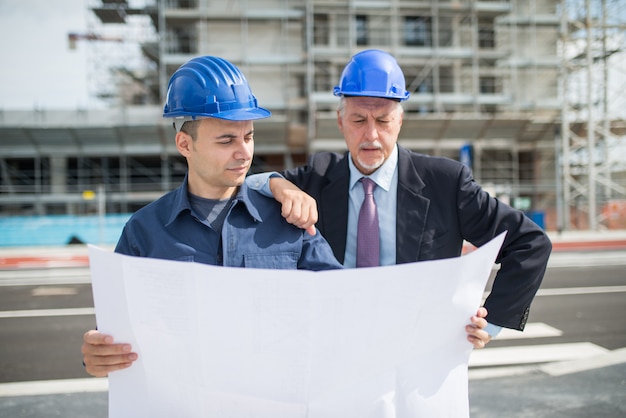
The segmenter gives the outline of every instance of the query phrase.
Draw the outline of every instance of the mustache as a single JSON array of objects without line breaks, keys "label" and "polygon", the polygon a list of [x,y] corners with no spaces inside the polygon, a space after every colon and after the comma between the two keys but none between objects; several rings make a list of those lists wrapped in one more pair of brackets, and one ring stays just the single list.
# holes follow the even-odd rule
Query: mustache
[{"label": "mustache", "polygon": [[369,142],[361,143],[359,146],[359,150],[364,149],[370,149],[375,148],[381,150],[383,149],[382,144],[378,141],[372,141],[374,142]]}]

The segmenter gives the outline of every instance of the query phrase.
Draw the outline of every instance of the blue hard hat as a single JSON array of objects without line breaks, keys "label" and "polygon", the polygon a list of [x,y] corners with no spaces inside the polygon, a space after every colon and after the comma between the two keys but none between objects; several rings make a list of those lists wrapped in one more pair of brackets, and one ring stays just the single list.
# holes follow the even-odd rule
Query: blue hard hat
[{"label": "blue hard hat", "polygon": [[212,56],[203,56],[192,59],[178,68],[170,78],[164,110],[163,117],[184,118],[193,119],[205,117],[209,117],[235,121],[252,120],[270,117],[271,112],[258,106],[256,98],[252,93],[247,80],[243,74],[235,65],[224,59]]},{"label": "blue hard hat", "polygon": [[402,71],[394,57],[387,53],[380,50],[370,49],[355,54],[343,70],[340,80],[339,85],[334,87],[333,92],[334,96],[357,96],[378,97],[398,100],[403,101],[408,99],[410,94],[405,88],[405,79]]}]

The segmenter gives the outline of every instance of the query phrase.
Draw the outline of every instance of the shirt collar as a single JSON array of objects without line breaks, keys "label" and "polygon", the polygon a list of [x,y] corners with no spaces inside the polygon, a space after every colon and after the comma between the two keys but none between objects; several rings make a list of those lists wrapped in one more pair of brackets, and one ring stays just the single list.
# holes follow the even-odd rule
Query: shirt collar
[{"label": "shirt collar", "polygon": [[170,225],[178,216],[182,212],[186,210],[190,212],[192,211],[190,203],[187,195],[188,189],[188,175],[186,175],[181,186],[177,188],[174,192],[175,193],[172,204],[172,210],[170,216],[166,225]]},{"label": "shirt collar", "polygon": [[[179,215],[182,212],[187,210],[191,213],[193,213],[191,205],[188,196],[188,175],[186,175],[180,187],[174,191],[175,195],[173,200],[172,211],[167,223],[167,225],[171,224]],[[242,202],[246,208],[251,217],[258,221],[263,221],[256,207],[251,203],[249,195],[250,191],[245,182],[244,182],[240,188],[234,200],[234,205],[238,202]]]},{"label": "shirt collar", "polygon": [[396,144],[386,161],[378,169],[368,176],[364,175],[357,169],[352,160],[350,152],[348,160],[350,175],[350,191],[358,181],[364,176],[370,178],[380,187],[386,191],[389,191],[395,170],[396,170],[398,159],[398,149]]},{"label": "shirt collar", "polygon": [[240,202],[244,204],[249,214],[253,219],[257,221],[262,222],[263,220],[261,216],[258,211],[257,207],[252,203],[250,196],[253,193],[258,193],[255,189],[250,189],[245,181],[240,187],[237,195],[234,202]]}]

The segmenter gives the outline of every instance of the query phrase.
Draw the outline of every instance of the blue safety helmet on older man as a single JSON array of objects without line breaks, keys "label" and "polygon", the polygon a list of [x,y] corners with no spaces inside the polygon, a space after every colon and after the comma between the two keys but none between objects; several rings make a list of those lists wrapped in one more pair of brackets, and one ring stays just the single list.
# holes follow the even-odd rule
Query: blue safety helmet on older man
[{"label": "blue safety helmet on older man", "polygon": [[256,97],[253,95],[247,80],[241,71],[235,65],[224,59],[212,56],[203,56],[192,59],[178,68],[171,77],[169,82],[166,101],[164,108],[163,117],[180,119],[180,122],[210,117],[233,121],[255,120],[269,117],[272,114],[268,110],[258,106]]},{"label": "blue safety helmet on older man", "polygon": [[339,85],[334,87],[333,94],[337,96],[357,96],[378,97],[403,101],[408,99],[410,94],[405,88],[405,79],[402,71],[394,57],[381,50],[370,49],[355,54],[343,70],[340,80]]}]

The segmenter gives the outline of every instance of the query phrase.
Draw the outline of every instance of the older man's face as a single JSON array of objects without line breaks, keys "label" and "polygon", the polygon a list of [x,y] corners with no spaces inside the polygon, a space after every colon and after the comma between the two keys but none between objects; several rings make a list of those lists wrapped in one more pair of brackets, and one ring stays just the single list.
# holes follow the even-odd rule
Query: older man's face
[{"label": "older man's face", "polygon": [[398,102],[390,99],[370,97],[346,97],[343,109],[338,110],[338,122],[339,128],[343,134],[354,164],[363,174],[371,174],[383,164],[391,153],[397,142],[403,119],[403,110]]}]

